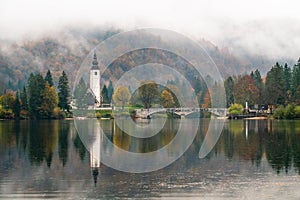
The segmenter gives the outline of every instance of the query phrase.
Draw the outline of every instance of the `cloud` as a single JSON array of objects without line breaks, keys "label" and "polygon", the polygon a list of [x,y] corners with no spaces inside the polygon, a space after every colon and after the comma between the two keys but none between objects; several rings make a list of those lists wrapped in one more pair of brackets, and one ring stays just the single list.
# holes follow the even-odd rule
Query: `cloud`
[{"label": "cloud", "polygon": [[[207,38],[211,37],[210,39],[220,46],[226,47],[230,47],[238,51],[245,51],[243,52],[235,52],[241,54],[249,53],[253,55],[263,56],[267,56],[270,58],[277,59],[288,58],[292,59],[297,60],[300,55],[300,39],[299,35],[300,31],[300,20],[296,19],[284,18],[274,19],[254,20],[242,23],[227,22],[221,21],[213,23],[215,27],[215,31],[208,33]],[[220,27],[216,27],[218,25]]]},{"label": "cloud", "polygon": [[156,0],[149,1],[129,0],[125,1],[111,0],[82,0],[78,1],[70,0],[42,0],[28,0],[24,1],[20,0],[0,0],[0,39],[21,39],[54,31],[58,29],[62,29],[68,25],[74,25],[83,27],[103,25],[114,26],[125,30],[143,27],[157,27],[175,30],[197,39],[204,38],[213,42],[219,46],[227,46],[235,48],[242,48],[252,53],[263,54],[271,57],[278,56],[286,56],[296,59],[300,44],[299,36],[300,18],[298,14],[299,3],[295,0],[279,1],[281,0],[253,0],[249,1],[231,0],[222,1],[214,0],[202,0],[198,1],[194,0],[176,1],[168,0],[164,1]]}]

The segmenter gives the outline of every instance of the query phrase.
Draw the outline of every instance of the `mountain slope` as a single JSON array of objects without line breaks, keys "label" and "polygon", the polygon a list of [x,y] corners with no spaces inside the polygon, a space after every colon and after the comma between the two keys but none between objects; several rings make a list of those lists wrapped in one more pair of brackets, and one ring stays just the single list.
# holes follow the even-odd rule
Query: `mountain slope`
[{"label": "mountain slope", "polygon": [[[54,79],[57,83],[58,78],[64,69],[69,77],[70,82],[74,81],[76,73],[85,57],[95,46],[108,37],[120,31],[118,30],[107,30],[91,29],[87,30],[71,28],[70,29],[30,40],[25,40],[17,42],[9,43],[6,41],[0,41],[0,80],[6,85],[14,89],[22,87],[29,76],[29,74],[39,72],[44,75],[49,68],[51,71]],[[207,52],[211,57],[218,67],[221,73],[225,77],[234,74],[248,73],[250,71],[257,68],[263,71],[268,70],[274,62],[266,58],[249,56],[247,57],[241,57],[233,54],[229,48],[220,49],[209,41],[204,40],[200,40],[199,43]],[[122,48],[122,43],[121,45],[117,48]]]}]

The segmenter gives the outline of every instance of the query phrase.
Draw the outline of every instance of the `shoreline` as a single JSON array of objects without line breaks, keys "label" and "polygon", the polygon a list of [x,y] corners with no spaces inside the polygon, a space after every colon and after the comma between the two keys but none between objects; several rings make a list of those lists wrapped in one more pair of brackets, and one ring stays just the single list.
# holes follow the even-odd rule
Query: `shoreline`
[{"label": "shoreline", "polygon": [[[0,118],[0,121],[26,121],[47,120],[52,121],[59,120],[63,120],[70,121],[75,119],[75,117],[68,117],[70,118],[56,119],[6,119]],[[256,116],[252,117],[238,118],[222,118],[220,119],[233,120],[265,120],[269,119],[272,120],[276,120],[275,118],[271,118],[264,116]],[[104,118],[100,117],[102,118],[97,118],[95,119],[105,120],[109,119],[113,119],[115,118],[110,118],[102,117]],[[283,120],[300,120],[300,118],[296,118],[294,119],[280,119]],[[210,118],[198,118],[201,119],[212,119]],[[140,119],[142,119],[141,117]]]}]

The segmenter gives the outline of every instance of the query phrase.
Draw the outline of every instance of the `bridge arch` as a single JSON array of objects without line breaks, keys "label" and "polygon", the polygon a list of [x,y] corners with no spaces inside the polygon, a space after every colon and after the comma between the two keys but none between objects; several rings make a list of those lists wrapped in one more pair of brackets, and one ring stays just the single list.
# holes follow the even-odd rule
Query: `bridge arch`
[{"label": "bridge arch", "polygon": [[158,113],[171,113],[175,114],[179,116],[189,116],[193,114],[194,113],[200,113],[200,111],[205,111],[209,112],[213,115],[217,116],[218,117],[225,117],[227,114],[227,108],[152,108],[148,109],[136,109],[135,111],[137,119],[138,118],[151,118],[152,115]]}]

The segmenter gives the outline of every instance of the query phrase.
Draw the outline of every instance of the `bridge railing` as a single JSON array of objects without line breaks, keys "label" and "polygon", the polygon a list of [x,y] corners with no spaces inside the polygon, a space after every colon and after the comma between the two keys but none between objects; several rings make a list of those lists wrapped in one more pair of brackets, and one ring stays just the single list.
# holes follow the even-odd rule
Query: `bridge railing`
[{"label": "bridge railing", "polygon": [[204,111],[210,112],[216,115],[223,116],[225,116],[227,113],[228,108],[188,108],[182,107],[180,108],[157,108],[141,109],[137,109],[135,110],[137,115],[144,116],[149,116],[156,113],[163,112],[179,113],[183,115],[188,114],[193,112],[197,112]]}]

